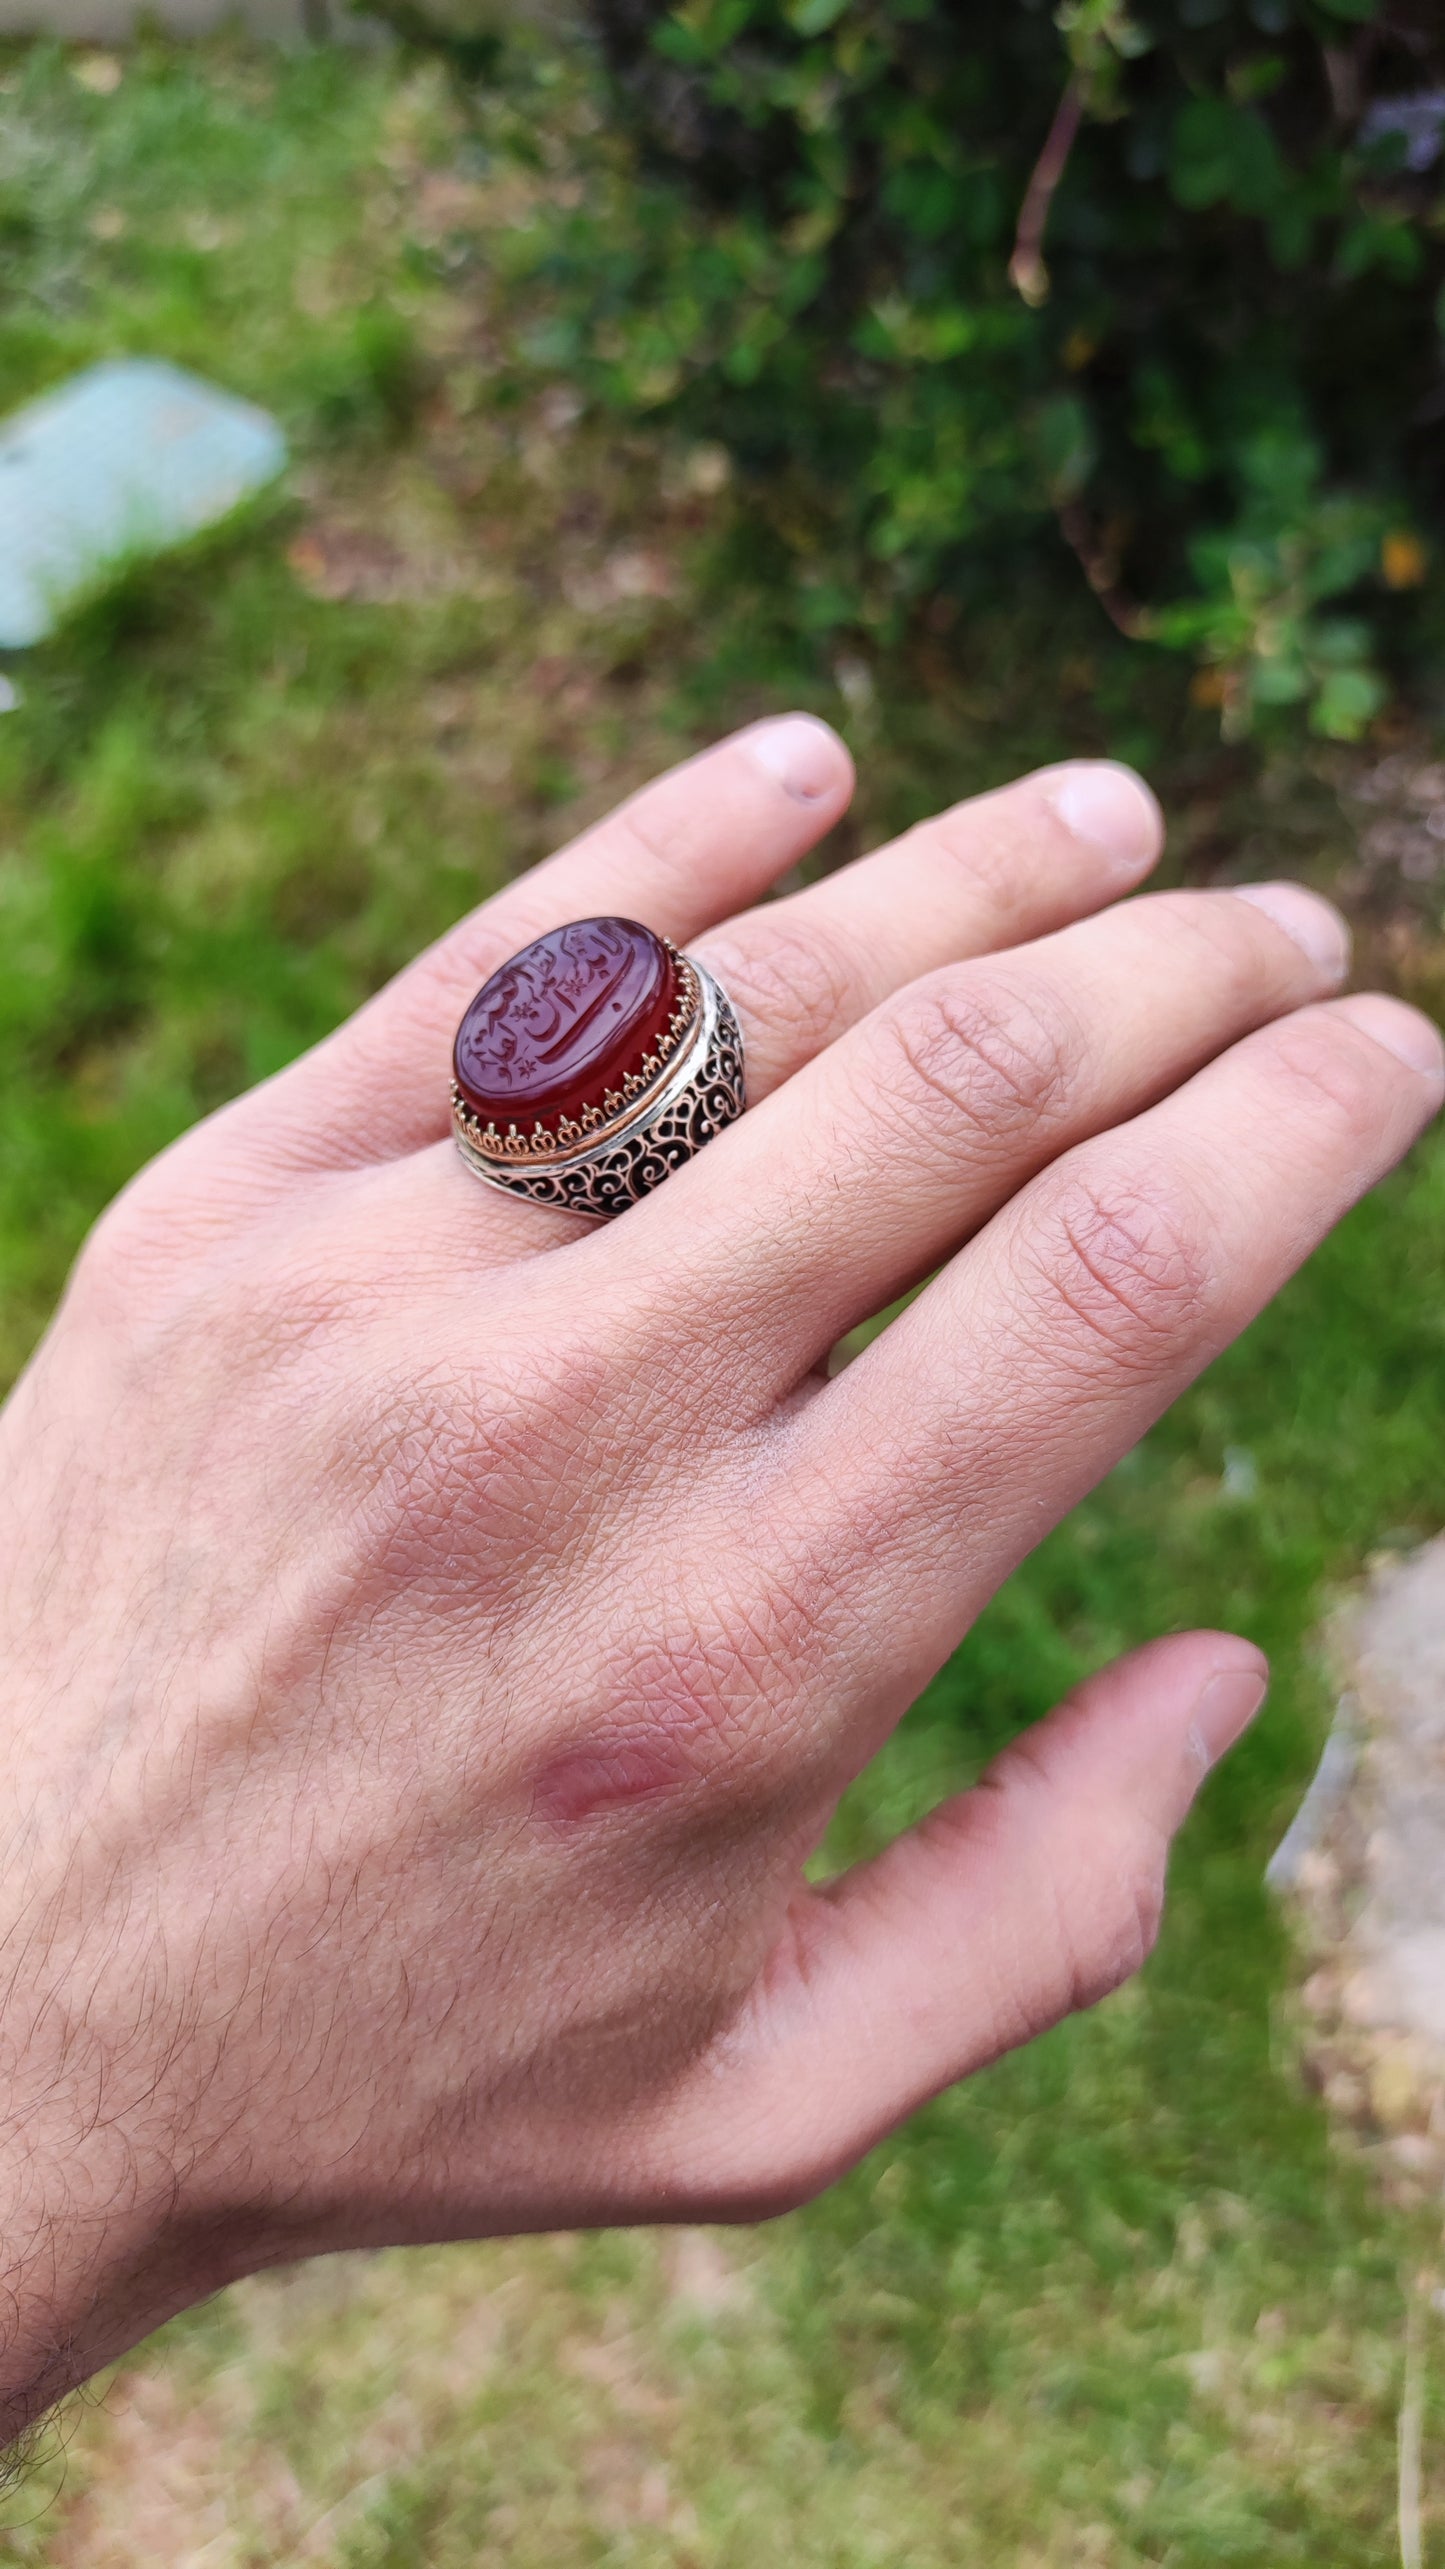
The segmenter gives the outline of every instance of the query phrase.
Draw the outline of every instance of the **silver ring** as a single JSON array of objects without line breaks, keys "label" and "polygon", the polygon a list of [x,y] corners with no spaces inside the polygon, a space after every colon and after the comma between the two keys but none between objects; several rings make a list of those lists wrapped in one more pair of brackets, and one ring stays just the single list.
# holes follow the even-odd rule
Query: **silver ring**
[{"label": "silver ring", "polygon": [[551,932],[509,959],[475,995],[457,1030],[452,1091],[453,1132],[463,1160],[474,1175],[517,1197],[598,1218],[611,1218],[635,1205],[745,1110],[745,1074],[741,1031],[727,995],[705,966],[632,920],[594,918]]}]

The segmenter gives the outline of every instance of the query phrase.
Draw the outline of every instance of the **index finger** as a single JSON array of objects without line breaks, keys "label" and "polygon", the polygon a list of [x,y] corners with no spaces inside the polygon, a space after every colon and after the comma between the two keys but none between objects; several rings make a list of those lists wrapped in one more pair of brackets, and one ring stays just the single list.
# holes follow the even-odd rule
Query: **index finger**
[{"label": "index finger", "polygon": [[244,1124],[270,1160],[294,1169],[335,1168],[398,1157],[437,1139],[448,1127],[450,1052],[458,1018],[476,989],[510,956],[548,930],[589,914],[635,916],[680,944],[760,895],[820,840],[846,810],[853,788],[853,764],[841,740],[819,719],[796,712],[757,723],[666,772],[573,842],[483,904],[412,962],[335,1033],[229,1114],[233,1143]]}]

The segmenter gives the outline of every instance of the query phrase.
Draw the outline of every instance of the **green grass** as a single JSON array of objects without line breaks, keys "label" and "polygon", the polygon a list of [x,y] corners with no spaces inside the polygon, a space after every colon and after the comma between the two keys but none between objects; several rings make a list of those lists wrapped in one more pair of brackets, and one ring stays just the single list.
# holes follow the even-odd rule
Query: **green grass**
[{"label": "green grass", "polygon": [[[1260,1880],[1329,1717],[1314,1637],[1324,1601],[1378,1545],[1408,1543],[1445,1520],[1445,1154],[1433,1146],[1349,1223],[1276,1307],[1016,1577],[844,1809],[839,1857],[879,1844],[1098,1660],[1151,1632],[1194,1621],[1231,1623],[1267,1645],[1277,1673],[1268,1717],[1210,1787],[1181,1847],[1161,1951],[1136,1987],[930,2110],[819,2206],[756,2235],[542,2241],[337,2262],[248,2284],[178,2324],[73,2413],[3,2520],[0,2562],[335,2562],[337,2569],[797,2564],[812,2569],[938,2569],[947,2564],[1290,2564],[1346,2569],[1394,2559],[1395,2441],[1407,2297],[1438,2252],[1438,2218],[1394,2200],[1328,2132],[1294,2057],[1287,1939]],[[7,406],[93,356],[134,348],[185,361],[279,410],[297,452],[289,492],[198,552],[113,583],[54,644],[13,664],[24,704],[0,720],[0,1259],[5,1361],[21,1360],[98,1205],[170,1133],[316,1036],[457,911],[692,740],[766,704],[801,699],[844,721],[866,766],[860,818],[833,853],[1033,758],[1104,745],[1149,759],[1178,814],[1182,866],[1332,871],[1350,847],[1330,765],[1224,757],[1174,685],[1093,627],[1043,634],[1040,609],[871,675],[798,659],[716,582],[745,536],[745,494],[704,502],[687,462],[570,412],[510,358],[514,279],[559,184],[576,94],[526,78],[534,157],[478,149],[431,76],[367,56],[263,57],[226,44],[188,55],[145,44],[103,98],[53,48],[11,52],[0,80],[0,400]],[[1445,2461],[1431,2392],[1434,2542],[1445,2558]]]}]

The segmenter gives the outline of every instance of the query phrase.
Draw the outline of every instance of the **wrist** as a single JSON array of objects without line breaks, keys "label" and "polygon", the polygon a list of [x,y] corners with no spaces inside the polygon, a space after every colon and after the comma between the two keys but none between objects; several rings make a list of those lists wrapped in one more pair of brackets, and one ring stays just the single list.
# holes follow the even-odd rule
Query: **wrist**
[{"label": "wrist", "polygon": [[11,2116],[0,2153],[0,2453],[64,2394],[178,2307],[174,2254],[158,2202],[140,2182],[133,2151],[117,2128],[96,2122],[87,2130],[72,2116],[62,2131],[52,2114],[28,2114],[22,2104]]},{"label": "wrist", "polygon": [[33,1848],[28,1878],[16,1862],[10,1879],[25,1880],[24,1910],[0,1916],[0,1952],[10,1961],[9,1986],[0,2005],[0,2452],[63,2394],[225,2277],[215,2248],[221,2224],[197,2221],[182,2178],[186,2160],[164,2074],[176,2035],[163,2024],[158,1992],[119,1957],[127,1944],[117,1915],[101,1916],[99,1932],[78,1933],[62,1889],[45,1890],[43,1863]]}]

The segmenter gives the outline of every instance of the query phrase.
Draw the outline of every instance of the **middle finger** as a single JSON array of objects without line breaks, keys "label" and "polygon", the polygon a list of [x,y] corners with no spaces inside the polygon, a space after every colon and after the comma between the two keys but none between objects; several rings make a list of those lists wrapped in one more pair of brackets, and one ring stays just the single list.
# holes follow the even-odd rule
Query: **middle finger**
[{"label": "middle finger", "polygon": [[695,941],[693,948],[726,989],[744,1030],[750,1102],[767,1095],[894,992],[937,967],[1031,940],[1104,907],[1135,887],[1157,862],[1163,840],[1163,818],[1152,792],[1131,769],[1109,761],[1080,761],[1042,770],[952,807],[807,889],[739,914]]},{"label": "middle finger", "polygon": [[646,1299],[646,1275],[666,1274],[672,1306],[725,1364],[735,1348],[746,1401],[782,1396],[842,1335],[948,1256],[1033,1175],[1080,1140],[1142,1110],[1248,1031],[1337,988],[1348,966],[1348,933],[1334,909],[1297,885],[1275,884],[1233,892],[1157,894],[1131,901],[1017,951],[950,967],[910,986],[837,1043],[629,1218],[617,1245]]}]

